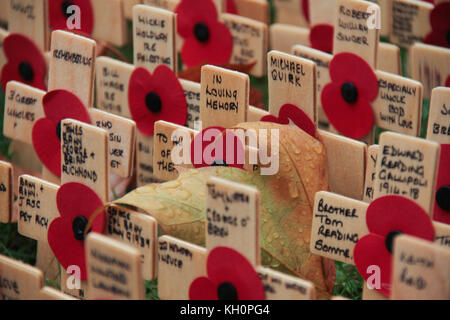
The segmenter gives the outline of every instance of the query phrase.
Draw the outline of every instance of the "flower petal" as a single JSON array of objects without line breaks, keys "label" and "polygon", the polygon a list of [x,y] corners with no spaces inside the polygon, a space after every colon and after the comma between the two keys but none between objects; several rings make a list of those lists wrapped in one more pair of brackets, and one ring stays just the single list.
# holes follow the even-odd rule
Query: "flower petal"
[{"label": "flower petal", "polygon": [[[24,35],[13,33],[6,37],[3,43],[3,49],[8,61],[3,68],[1,76],[2,87],[5,92],[7,82],[14,80],[24,83],[42,90],[46,90],[45,80],[46,72],[46,65],[45,60],[39,48],[35,44],[34,42]],[[21,62],[26,62],[30,64],[34,75],[32,81],[27,81],[20,76],[18,69]]]},{"label": "flower petal", "polygon": [[212,283],[208,278],[204,277],[199,277],[192,282],[189,289],[189,300],[218,300],[217,293],[217,286]]},{"label": "flower petal", "polygon": [[334,56],[329,65],[329,70],[332,81],[340,85],[346,82],[351,82],[358,88],[358,99],[365,99],[370,102],[376,98],[378,94],[378,80],[374,72],[368,63],[358,56],[354,54],[346,52],[342,52]]},{"label": "flower petal", "polygon": [[66,90],[59,89],[50,91],[43,97],[43,105],[45,116],[49,119],[58,124],[61,120],[68,119],[72,119],[87,123],[90,123],[90,118],[88,113],[85,107],[79,98],[71,92]]},{"label": "flower petal", "polygon": [[430,23],[432,27],[433,31],[438,32],[444,34],[444,38],[446,34],[450,29],[450,3],[448,2],[443,2],[435,6],[430,15]]},{"label": "flower petal", "polygon": [[367,135],[373,127],[374,117],[372,108],[369,102],[363,99],[359,98],[357,102],[353,104],[349,104],[343,100],[341,93],[341,87],[336,83],[330,83],[322,89],[321,100],[323,109],[332,125],[342,134],[353,139],[360,139]]},{"label": "flower petal", "polygon": [[288,124],[290,120],[298,127],[313,137],[315,137],[315,133],[316,129],[314,123],[303,110],[292,104],[285,104],[280,108],[279,116],[283,122],[287,120]]},{"label": "flower petal", "polygon": [[239,301],[240,300],[265,300],[265,295],[264,288],[258,274],[248,260],[237,251],[233,249],[225,247],[218,247],[209,252],[207,263],[207,271],[209,279],[217,286],[225,282],[229,282],[233,284],[237,291]]},{"label": "flower petal", "polygon": [[237,15],[238,13],[236,5],[235,0],[226,0],[226,13],[235,14]]},{"label": "flower petal", "polygon": [[310,17],[309,4],[309,0],[300,0],[301,2],[301,6],[303,15],[304,15],[307,22],[310,22]]},{"label": "flower petal", "polygon": [[431,45],[438,46],[446,48],[450,48],[450,44],[447,41],[446,37],[446,33],[441,32],[432,30],[424,39],[424,43]]},{"label": "flower petal", "polygon": [[61,143],[57,136],[57,123],[46,118],[41,118],[35,122],[32,131],[32,142],[37,155],[46,168],[50,170],[56,177],[61,177]]},{"label": "flower petal", "polygon": [[79,267],[81,272],[81,280],[87,280],[86,264],[84,244],[84,241],[79,241],[74,238],[72,227],[72,221],[67,219],[57,218],[50,224],[48,231],[48,242],[59,263],[67,270],[68,266],[74,265]]},{"label": "flower petal", "polygon": [[375,266],[380,268],[380,288],[375,288],[381,293],[386,296],[390,295],[391,270],[392,256],[385,246],[385,238],[375,234],[369,234],[360,239],[355,246],[354,251],[354,258],[355,264],[359,272],[365,281],[369,279],[373,273],[372,268]]},{"label": "flower petal", "polygon": [[385,238],[391,231],[397,231],[431,241],[434,239],[434,229],[430,218],[424,209],[413,201],[405,197],[393,195],[389,195],[377,199],[372,202],[367,209],[366,218],[367,225],[370,232],[375,233]]},{"label": "flower petal", "polygon": [[334,28],[332,25],[326,24],[317,24],[311,29],[309,37],[311,43],[311,47],[318,50],[329,53],[333,52]]},{"label": "flower petal", "polygon": [[[60,30],[58,29],[66,30],[68,29],[67,24],[68,19],[67,14],[63,10],[64,7],[63,4],[66,0],[53,0],[49,2],[48,6],[49,18],[50,26],[52,30]],[[82,14],[82,17],[79,31],[87,35],[91,35],[93,30],[94,24],[94,13],[92,5],[90,0],[71,0],[70,3],[79,7]]]},{"label": "flower petal", "polygon": [[[450,186],[450,171],[448,166],[450,162],[450,144],[441,144],[440,161],[438,174],[436,186],[436,192],[442,187],[446,186]],[[443,209],[435,201],[434,212],[434,220],[440,222],[450,224],[450,212]]]},{"label": "flower petal", "polygon": [[[154,132],[154,123],[159,120],[163,120],[180,125],[185,125],[187,117],[187,106],[183,88],[173,71],[167,66],[162,65],[155,68],[153,76],[145,68],[137,68],[132,74],[130,80],[128,98],[132,117],[141,133],[145,135],[152,135]],[[148,110],[146,103],[146,95],[151,92],[157,93],[161,101],[162,108],[158,113],[154,113]]]},{"label": "flower petal", "polygon": [[213,1],[209,0],[182,0],[178,5],[174,11],[177,15],[177,30],[179,35],[184,38],[188,38],[192,35],[195,24],[201,22],[206,23],[209,21],[216,21],[218,18],[218,14],[217,9]]}]

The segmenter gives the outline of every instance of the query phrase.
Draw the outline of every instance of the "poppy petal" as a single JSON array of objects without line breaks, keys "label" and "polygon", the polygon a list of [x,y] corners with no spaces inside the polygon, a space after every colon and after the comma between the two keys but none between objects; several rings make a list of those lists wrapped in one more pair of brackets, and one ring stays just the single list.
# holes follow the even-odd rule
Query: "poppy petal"
[{"label": "poppy petal", "polygon": [[341,87],[335,83],[330,83],[323,88],[321,96],[322,107],[330,122],[341,134],[354,139],[359,139],[365,137],[373,127],[374,119],[373,111],[370,103],[363,99],[359,99],[355,104],[350,104],[343,100],[341,93]]},{"label": "poppy petal", "polygon": [[59,263],[66,269],[72,265],[77,265],[80,269],[81,280],[87,280],[86,264],[84,246],[84,241],[75,240],[72,229],[72,221],[60,218],[56,218],[50,225],[48,232],[48,242]]},{"label": "poppy petal", "polygon": [[[440,162],[437,180],[436,189],[437,193],[442,187],[446,186],[450,186],[450,171],[448,165],[450,162],[450,144],[442,144],[441,147],[440,158]],[[436,200],[434,208],[434,220],[443,223],[450,224],[450,211],[444,209],[440,207]]]},{"label": "poppy petal", "polygon": [[301,2],[301,6],[303,15],[304,15],[307,22],[310,22],[309,2],[309,0],[300,0]]},{"label": "poppy petal", "polygon": [[354,247],[354,258],[355,264],[359,272],[366,282],[372,275],[373,266],[380,268],[380,288],[374,288],[385,296],[390,296],[391,268],[392,256],[385,246],[385,238],[375,234],[369,234],[360,239]]},{"label": "poppy petal", "polygon": [[189,289],[189,299],[192,300],[217,300],[217,287],[208,278],[204,277],[199,277],[192,282]]},{"label": "poppy petal", "polygon": [[424,39],[424,43],[436,46],[438,46],[446,48],[450,48],[450,44],[448,42],[446,38],[446,33],[441,32],[432,30]]},{"label": "poppy petal", "polygon": [[368,63],[358,56],[354,54],[346,52],[342,52],[334,56],[329,65],[329,70],[332,81],[338,84],[349,82],[353,83],[358,88],[358,99],[365,99],[370,102],[376,98],[378,94],[378,80],[374,72]]},{"label": "poppy petal", "polygon": [[445,85],[446,87],[450,87],[450,75],[449,75],[446,80]]},{"label": "poppy petal", "polygon": [[208,59],[209,55],[208,50],[208,45],[200,42],[193,36],[185,39],[182,47],[180,52],[182,61],[185,65],[189,67],[193,67],[203,65],[208,63]]},{"label": "poppy petal", "polygon": [[437,32],[443,33],[445,37],[446,33],[450,30],[450,3],[448,2],[443,2],[435,6],[430,15],[430,23],[434,31]]},{"label": "poppy petal", "polygon": [[[68,17],[68,13],[63,11],[68,8],[66,8],[67,0],[54,0],[50,1],[49,0],[48,9],[50,26],[52,30],[66,30],[68,29],[67,25]],[[78,31],[87,35],[91,35],[93,30],[94,24],[94,13],[92,5],[90,0],[72,0],[69,2],[71,5],[75,5],[79,7],[82,14],[82,22]]]},{"label": "poppy petal", "polygon": [[223,283],[229,282],[235,287],[239,300],[265,300],[265,295],[264,288],[258,274],[248,260],[237,251],[233,249],[225,247],[216,247],[209,253],[207,263],[207,271],[209,279],[217,286]]},{"label": "poppy petal", "polygon": [[[73,231],[73,222],[76,217],[82,216],[89,220],[92,214],[99,208],[103,206],[102,201],[94,191],[85,185],[78,183],[67,183],[60,187],[57,194],[57,206],[61,217],[54,220],[49,227],[48,236],[49,244],[57,259],[66,270],[69,265],[76,265],[80,267],[81,271],[81,280],[86,280],[87,278],[85,255],[84,246],[84,241],[75,239]],[[104,226],[104,210],[96,217],[91,226],[90,232],[102,233]]]},{"label": "poppy petal", "polygon": [[214,23],[211,28],[211,38],[207,49],[209,53],[208,59],[208,63],[215,65],[219,65],[227,63],[230,60],[233,48],[233,39],[229,29],[226,25],[220,22]]},{"label": "poppy petal", "polygon": [[42,118],[35,122],[32,131],[32,142],[35,150],[40,160],[45,166],[48,169],[57,177],[61,177],[61,144],[60,140],[57,135],[57,123],[54,122],[46,118]]},{"label": "poppy petal", "polygon": [[233,0],[226,0],[226,12],[231,14],[235,14],[237,15],[238,13],[235,1]]},{"label": "poppy petal", "polygon": [[69,91],[61,89],[53,90],[45,94],[43,98],[43,105],[45,116],[56,123],[68,118],[76,120],[87,123],[90,123],[90,118],[88,113],[85,107],[81,101],[76,95]]},{"label": "poppy petal", "polygon": [[[154,123],[159,120],[163,120],[180,125],[185,125],[187,116],[187,106],[183,88],[173,71],[167,66],[161,65],[155,69],[153,75],[144,68],[137,68],[132,74],[130,78],[128,98],[132,117],[141,133],[145,135],[152,135],[154,132]],[[151,92],[156,93],[161,101],[161,110],[156,113],[151,112],[146,105],[146,96]]]},{"label": "poppy petal", "polygon": [[332,25],[326,24],[318,24],[311,29],[309,37],[312,48],[328,53],[333,52],[334,28]]},{"label": "poppy petal", "polygon": [[218,18],[218,14],[217,9],[213,1],[209,0],[182,0],[178,5],[174,11],[177,15],[177,31],[180,36],[184,38],[188,38],[192,36],[195,24],[201,22],[205,23],[208,21],[216,21]]},{"label": "poppy petal", "polygon": [[[45,60],[39,48],[35,44],[34,42],[24,35],[14,33],[7,36],[3,42],[3,50],[8,61],[3,68],[1,75],[2,88],[5,90],[7,82],[14,80],[24,83],[42,90],[46,90],[45,80],[46,72],[46,65]],[[28,63],[32,69],[33,75],[32,80],[23,79],[19,72],[19,65],[23,62]]]},{"label": "poppy petal", "polygon": [[280,119],[287,119],[289,124],[289,119],[298,127],[313,137],[315,137],[315,132],[316,128],[313,122],[303,110],[292,104],[286,104],[281,107],[279,114]]},{"label": "poppy petal", "polygon": [[410,199],[401,196],[391,195],[378,198],[369,205],[366,215],[366,220],[369,231],[385,238],[391,231],[397,231],[431,241],[434,239],[434,230],[431,219],[423,208]]}]

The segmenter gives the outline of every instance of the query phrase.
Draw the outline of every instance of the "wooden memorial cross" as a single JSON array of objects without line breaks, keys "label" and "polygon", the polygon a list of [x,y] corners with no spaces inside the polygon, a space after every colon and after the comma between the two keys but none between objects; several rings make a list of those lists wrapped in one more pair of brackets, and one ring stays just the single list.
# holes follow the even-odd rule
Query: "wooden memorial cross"
[{"label": "wooden memorial cross", "polygon": [[267,55],[269,38],[268,27],[266,23],[239,16],[231,14],[227,14],[223,13],[221,18],[230,31],[233,38],[233,49],[229,63],[234,64],[244,64],[255,63],[255,64],[250,71],[250,74],[257,77],[262,77],[266,74],[267,68],[266,59]]},{"label": "wooden memorial cross", "polygon": [[[259,299],[314,299],[314,287],[312,283],[265,268],[260,265],[259,222],[259,193],[255,188],[211,176],[207,183],[206,214],[205,230],[206,234],[206,249],[168,236],[160,236],[158,252],[159,293],[160,299],[198,299],[199,290],[192,284],[198,277],[215,277],[213,264],[222,265],[221,259],[245,258],[258,274],[264,288],[258,295]],[[240,272],[233,267],[221,269],[220,274],[227,273],[231,281],[233,272]],[[218,294],[208,298],[215,299],[227,298]],[[223,257],[220,252],[229,254],[228,258]],[[222,283],[213,283],[219,288]],[[243,299],[237,291],[237,298]],[[257,285],[251,289],[257,290]]]},{"label": "wooden memorial cross", "polygon": [[9,223],[12,219],[14,198],[13,185],[13,166],[9,163],[4,161],[0,161],[0,223]]},{"label": "wooden memorial cross", "polygon": [[394,247],[394,251],[392,281],[392,292],[391,299],[395,300],[399,299],[404,300],[450,300],[450,250],[423,240],[404,235],[395,238]]},{"label": "wooden memorial cross", "polygon": [[[366,215],[369,204],[364,202],[345,197],[329,192],[322,191],[315,194],[314,215],[311,236],[311,252],[328,258],[350,264],[355,264],[354,250],[357,243],[360,239],[369,234],[368,227],[366,221]],[[434,222],[435,236],[434,241],[435,245],[448,248],[449,245],[446,239],[450,239],[450,228],[449,226]],[[363,289],[363,299],[369,300],[376,299],[387,299],[384,295],[368,287],[366,282]]]},{"label": "wooden memorial cross", "polygon": [[416,43],[409,49],[410,59],[409,64],[410,74],[412,78],[422,83],[424,88],[424,99],[430,99],[433,88],[441,86],[450,86],[450,49],[421,43]]},{"label": "wooden memorial cross", "polygon": [[[176,15],[170,11],[146,5],[137,5],[133,7],[133,32],[134,54],[134,63],[136,67],[143,67],[153,74],[154,70],[159,66],[166,66],[176,73],[177,68],[176,39]],[[137,134],[136,159],[136,165],[137,183],[138,187],[154,182],[160,182],[155,177],[153,171],[154,135],[145,135],[138,130]],[[152,36],[155,34],[159,36]]]},{"label": "wooden memorial cross", "polygon": [[309,25],[308,19],[309,13],[305,12],[304,5],[306,1],[288,0],[274,0],[273,5],[276,11],[276,23],[294,25],[302,27],[308,27]]},{"label": "wooden memorial cross", "polygon": [[310,44],[309,40],[309,36],[310,30],[304,27],[300,27],[288,24],[275,23],[270,26],[270,49],[284,52],[289,53],[291,49],[294,45],[301,44],[307,46]]},{"label": "wooden memorial cross", "polygon": [[[317,127],[317,110],[316,87],[317,83],[316,76],[316,64],[312,61],[292,55],[277,51],[270,51],[268,54],[268,71],[269,77],[268,81],[269,101],[269,112],[276,117],[283,117],[285,113],[294,123],[302,117],[296,113],[297,109],[295,109],[290,112],[288,110],[291,105],[300,110],[298,111],[309,119],[313,126],[313,129]],[[302,128],[310,134],[314,134],[306,128]]]},{"label": "wooden memorial cross", "polygon": [[[197,131],[181,126],[164,121],[158,121],[155,123],[154,140],[154,157],[153,162],[154,174],[156,178],[162,181],[176,180],[179,174],[175,166],[192,167],[189,160],[191,160],[190,155],[184,155],[184,150],[190,150],[191,144]],[[184,159],[183,163],[175,164],[173,160],[173,153],[176,146],[182,146],[183,154],[177,155],[179,158]]]},{"label": "wooden memorial cross", "polygon": [[450,170],[449,166],[450,162],[450,88],[439,87],[434,89],[433,88],[430,104],[428,126],[427,139],[438,143],[441,145],[441,149],[436,181],[436,194],[434,204],[433,216],[434,220],[444,223],[450,224]]},{"label": "wooden memorial cross", "polygon": [[202,130],[214,126],[219,126],[225,128],[230,128],[240,123],[246,122],[249,104],[249,76],[243,73],[237,72],[210,65],[204,65],[201,70],[200,120],[202,121]]},{"label": "wooden memorial cross", "polygon": [[[378,40],[378,29],[368,27],[372,18],[368,11],[375,4],[364,1],[352,0],[337,0],[336,20],[334,31],[334,56],[343,53],[350,53],[349,60],[357,55],[367,63],[374,72],[378,83],[378,94],[372,102],[374,124],[385,129],[416,136],[420,131],[420,116],[422,97],[422,86],[419,82],[377,70]],[[338,72],[339,68],[352,68],[346,64],[344,57],[337,61],[333,58],[329,61],[326,56],[321,55],[318,61],[324,61],[322,68],[334,62],[334,72]],[[321,94],[321,104],[323,108],[331,110],[331,97]],[[365,137],[354,135],[371,144],[373,139],[373,127]],[[302,51],[306,51],[305,54],[311,56],[315,52],[310,50],[302,50],[301,46],[295,46],[296,54],[303,55]],[[349,29],[350,25],[361,26],[357,29]],[[325,88],[321,85],[320,91]],[[324,106],[329,100],[328,104]]]},{"label": "wooden memorial cross", "polygon": [[146,280],[153,280],[156,276],[156,259],[155,259],[157,243],[157,221],[152,217],[146,214],[139,213],[133,210],[116,205],[109,205],[105,210],[105,228],[104,233],[109,238],[117,240],[138,250],[140,254],[140,260],[142,264],[142,278]]},{"label": "wooden memorial cross", "polygon": [[17,33],[24,35],[31,39],[41,51],[43,53],[49,50],[49,27],[47,18],[48,6],[48,2],[40,0],[15,0],[11,1],[2,1],[8,3],[6,12],[8,16],[8,30],[10,34]]},{"label": "wooden memorial cross", "polygon": [[139,250],[118,240],[114,240],[99,234],[88,234],[86,241],[86,252],[88,279],[88,298],[92,300],[144,300],[144,289],[143,285],[141,255]]},{"label": "wooden memorial cross", "polygon": [[366,169],[364,184],[364,190],[363,201],[369,203],[373,200],[374,193],[374,189],[373,187],[375,179],[375,175],[376,165],[379,149],[379,145],[372,145],[367,148],[366,165]]},{"label": "wooden memorial cross", "polygon": [[430,15],[434,7],[434,5],[425,1],[403,0],[390,0],[392,1],[390,33],[390,41],[393,43],[405,48],[409,48],[416,42],[423,42],[426,37],[432,30],[430,23]]},{"label": "wooden memorial cross", "polygon": [[6,256],[0,255],[0,277],[2,284],[0,287],[0,300],[71,300],[72,298],[59,292],[52,288],[44,287],[44,278],[41,270],[28,265],[20,261],[12,259]]},{"label": "wooden memorial cross", "polygon": [[[109,162],[108,135],[106,130],[81,122],[70,119],[64,119],[61,125],[61,163],[62,169],[61,186],[71,182],[79,183],[86,186],[91,189],[104,204],[109,201]],[[68,272],[62,268],[61,275],[61,285],[62,291],[76,297],[86,297],[87,284],[85,280],[80,281],[81,289],[72,289],[68,288]],[[69,202],[68,206],[76,206],[76,203],[70,204]],[[60,213],[61,217],[64,218],[64,213]]]},{"label": "wooden memorial cross", "polygon": [[0,1],[0,28],[5,29],[5,30],[8,29],[8,3],[5,1]]},{"label": "wooden memorial cross", "polygon": [[56,201],[56,196],[58,189],[58,185],[27,175],[23,175],[18,178],[17,186],[18,223],[18,232],[22,235],[37,241],[37,252],[36,267],[42,270],[46,278],[54,279],[58,276],[59,272],[57,261],[48,243],[47,233],[51,223],[59,216]]}]

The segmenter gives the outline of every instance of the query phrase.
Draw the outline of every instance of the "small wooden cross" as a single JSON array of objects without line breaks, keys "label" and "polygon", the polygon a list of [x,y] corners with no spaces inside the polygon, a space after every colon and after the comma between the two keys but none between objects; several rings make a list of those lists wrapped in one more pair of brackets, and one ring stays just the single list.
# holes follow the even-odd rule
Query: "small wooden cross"
[{"label": "small wooden cross", "polygon": [[433,218],[437,221],[439,221],[450,225],[450,207],[449,203],[450,179],[448,165],[450,161],[450,88],[440,87],[433,89],[430,104],[428,126],[427,139],[438,143],[441,145],[441,149],[437,176],[436,181],[436,193],[434,207]]},{"label": "small wooden cross", "polygon": [[72,300],[72,298],[59,292],[51,287],[44,287],[44,280],[42,272],[38,269],[30,266],[20,261],[12,259],[2,255],[0,255],[0,277],[2,284],[0,287],[0,300]]},{"label": "small wooden cross", "polygon": [[221,18],[230,31],[233,38],[233,51],[229,62],[233,64],[244,64],[255,63],[255,64],[250,71],[250,74],[257,77],[263,77],[266,73],[266,61],[269,38],[268,27],[266,23],[239,16],[231,14],[222,14]]},{"label": "small wooden cross", "polygon": [[416,42],[422,42],[431,30],[430,19],[430,14],[434,7],[432,4],[425,1],[403,0],[392,0],[390,33],[390,41],[402,47],[408,48]]},{"label": "small wooden cross", "polygon": [[[314,287],[312,283],[265,268],[260,265],[259,224],[259,193],[255,188],[215,177],[211,177],[208,181],[206,187],[206,248],[199,247],[172,237],[166,236],[160,237],[158,254],[159,286],[159,295],[161,299],[188,299],[191,284],[196,278],[207,277],[212,267],[208,261],[208,254],[218,248],[223,247],[231,248],[247,259],[250,264],[255,268],[264,287],[264,294],[266,299],[314,299]],[[215,264],[221,264],[217,260]]]},{"label": "small wooden cross", "polygon": [[391,299],[396,300],[450,300],[450,250],[423,240],[408,236],[403,235],[395,238],[394,249],[392,283],[392,292]]},{"label": "small wooden cross", "polygon": [[298,26],[303,27],[308,27],[309,25],[307,18],[308,14],[303,10],[302,1],[292,0],[274,0],[273,5],[276,11],[276,23],[289,24]]},{"label": "small wooden cross", "polygon": [[424,89],[424,99],[430,99],[433,88],[446,85],[450,80],[450,49],[419,43],[415,43],[410,49],[410,59],[409,68],[411,77],[416,80],[422,82]]},{"label": "small wooden cross", "polygon": [[7,223],[11,222],[13,210],[14,197],[13,186],[13,166],[9,163],[4,161],[0,161],[0,223]]},{"label": "small wooden cross", "polygon": [[104,299],[111,300],[144,300],[144,291],[142,275],[142,264],[139,250],[120,241],[109,238],[99,234],[88,234],[86,241],[86,249],[88,280],[88,295],[89,299],[94,300]]},{"label": "small wooden cross", "polygon": [[202,122],[202,128],[208,128],[212,126],[219,126],[225,128],[230,128],[235,125],[247,121],[247,115],[249,103],[249,75],[209,65],[204,65],[201,70],[201,91],[200,118]]}]

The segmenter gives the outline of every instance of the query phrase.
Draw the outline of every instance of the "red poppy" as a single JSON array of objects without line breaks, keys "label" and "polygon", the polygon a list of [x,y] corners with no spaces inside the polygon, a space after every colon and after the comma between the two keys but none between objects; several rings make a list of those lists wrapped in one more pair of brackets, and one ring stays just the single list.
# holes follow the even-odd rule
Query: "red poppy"
[{"label": "red poppy", "polygon": [[[48,241],[51,248],[57,259],[65,269],[72,265],[79,266],[81,273],[81,280],[87,280],[84,241],[84,233],[92,214],[104,205],[96,193],[88,187],[79,183],[68,183],[61,186],[57,193],[57,205],[60,215],[60,217],[53,220],[48,230]],[[90,232],[102,233],[104,226],[104,212],[101,212],[93,221],[91,227]]]},{"label": "red poppy", "polygon": [[81,17],[80,29],[69,30],[72,31],[79,32],[86,35],[91,35],[93,30],[94,24],[94,13],[92,5],[90,0],[49,0],[49,16],[50,26],[52,30],[67,30],[68,28],[67,24],[68,20],[73,14],[72,12],[68,13],[67,11],[70,6],[75,5],[80,8]]},{"label": "red poppy", "polygon": [[435,6],[430,15],[430,23],[433,30],[425,37],[424,42],[428,44],[449,48],[450,48],[450,2],[444,2]]},{"label": "red poppy", "polygon": [[46,72],[46,65],[45,60],[39,48],[28,37],[14,33],[7,36],[3,42],[4,52],[8,62],[3,67],[1,73],[1,82],[3,91],[6,92],[6,86],[9,81],[18,81],[42,90],[46,90],[45,80]]},{"label": "red poppy", "polygon": [[257,273],[247,259],[234,249],[223,247],[216,247],[209,253],[207,261],[207,271],[208,277],[199,277],[192,282],[189,289],[189,298],[192,300],[265,300],[265,294],[263,285]]},{"label": "red poppy", "polygon": [[334,56],[329,65],[329,71],[332,82],[328,84],[322,89],[321,100],[323,108],[331,124],[342,134],[350,138],[359,139],[367,135],[373,127],[374,117],[371,102],[378,96],[378,81],[376,76],[371,67],[360,57],[352,53],[344,52]]},{"label": "red poppy", "polygon": [[280,124],[288,125],[292,120],[292,123],[303,130],[311,136],[315,137],[315,126],[313,122],[301,109],[296,106],[292,104],[285,104],[280,109],[278,118],[272,115],[268,115],[263,117],[260,121],[267,122],[272,122]]},{"label": "red poppy", "polygon": [[448,165],[450,162],[450,144],[442,144],[441,147],[440,158],[436,189],[436,194],[434,210],[434,220],[443,223],[450,224],[450,171]]},{"label": "red poppy", "polygon": [[231,56],[233,47],[233,40],[231,34],[226,25],[218,20],[218,12],[212,0],[182,0],[175,10],[177,14],[177,26],[178,33],[184,40],[181,52],[181,57],[183,62],[186,66],[191,67],[206,64],[220,65],[228,62]]},{"label": "red poppy", "polygon": [[325,24],[318,24],[311,28],[309,38],[312,48],[328,53],[332,53],[333,49],[334,29],[333,25]]},{"label": "red poppy", "polygon": [[235,0],[226,0],[226,12],[231,14],[235,14],[237,15],[238,13],[236,5]]},{"label": "red poppy", "polygon": [[55,175],[61,177],[61,121],[69,118],[90,124],[89,114],[81,101],[77,96],[70,92],[65,90],[54,90],[47,93],[43,98],[43,106],[45,117],[35,122],[32,131],[32,140],[34,148],[41,162]]},{"label": "red poppy", "polygon": [[197,168],[212,166],[228,166],[242,169],[245,161],[245,152],[244,147],[240,139],[232,130],[228,130],[222,127],[210,127],[201,131],[201,133],[197,134],[191,143],[191,163]]},{"label": "red poppy", "polygon": [[449,75],[446,80],[445,85],[446,87],[450,87],[450,75]]},{"label": "red poppy", "polygon": [[154,124],[156,121],[163,120],[180,125],[185,125],[187,117],[187,105],[184,91],[178,79],[172,70],[168,66],[160,65],[154,70],[153,75],[147,70],[141,67],[134,70],[130,78],[129,86],[128,99],[130,107],[130,112],[134,121],[136,122],[137,127],[143,135],[152,135],[154,132]]},{"label": "red poppy", "polygon": [[426,211],[413,201],[404,197],[391,195],[379,198],[373,201],[369,206],[366,213],[366,222],[370,233],[359,240],[354,249],[354,258],[355,264],[359,272],[366,281],[372,275],[367,273],[368,267],[374,265],[379,267],[381,272],[381,288],[376,290],[386,296],[390,296],[390,289],[392,262],[392,257],[394,238],[398,235],[405,234],[431,241],[434,239],[434,230],[432,222]]},{"label": "red poppy", "polygon": [[301,6],[303,15],[304,15],[307,22],[310,22],[309,4],[309,0],[301,0]]}]

